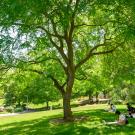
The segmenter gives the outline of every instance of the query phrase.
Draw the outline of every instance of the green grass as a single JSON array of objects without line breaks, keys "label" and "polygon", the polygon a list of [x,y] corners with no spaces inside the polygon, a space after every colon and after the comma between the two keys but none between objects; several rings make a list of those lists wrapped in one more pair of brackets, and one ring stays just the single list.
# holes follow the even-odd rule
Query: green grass
[{"label": "green grass", "polygon": [[[102,110],[105,108],[105,105],[88,105],[86,106],[85,106],[73,108],[74,115],[82,116],[88,116],[88,119],[84,121],[61,124],[52,124],[50,121],[51,119],[59,117],[62,117],[62,110],[58,110],[46,111],[32,113],[22,114],[17,116],[7,117],[0,117],[0,135],[131,135],[135,134],[135,119],[129,119],[129,124],[124,126],[119,126],[113,125],[109,126],[102,124],[102,120],[104,119],[108,121],[114,121],[116,117],[113,113],[109,113]],[[125,109],[125,106],[120,105],[116,107],[122,111],[126,110]]]}]

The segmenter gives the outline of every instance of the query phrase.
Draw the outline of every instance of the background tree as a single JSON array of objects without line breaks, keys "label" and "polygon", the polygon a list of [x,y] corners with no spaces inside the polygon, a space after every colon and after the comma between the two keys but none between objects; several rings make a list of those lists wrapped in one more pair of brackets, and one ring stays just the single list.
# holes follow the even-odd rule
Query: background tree
[{"label": "background tree", "polygon": [[27,94],[27,95],[29,98],[29,102],[33,103],[34,104],[39,104],[46,103],[46,108],[49,109],[49,102],[52,101],[58,101],[59,98],[60,100],[60,94],[55,89],[53,86],[52,82],[50,82],[50,80],[43,79],[45,78],[43,76],[39,76],[35,78],[35,80],[34,78],[30,84],[28,84],[24,91],[23,95]]},{"label": "background tree", "polygon": [[[25,72],[27,71],[20,72],[20,69],[18,73],[18,69],[13,72],[13,73],[8,75],[7,79],[7,83],[4,87],[4,93],[5,105],[8,106],[12,105],[19,107],[23,106],[23,104],[31,103],[36,104],[45,103],[45,101],[47,105],[47,109],[49,109],[49,101],[55,101],[59,99],[59,93],[53,88],[53,84],[48,81],[50,80],[47,80],[43,77],[45,76],[39,76],[39,75],[32,72]],[[11,72],[10,70],[9,72]]]},{"label": "background tree", "polygon": [[[72,91],[77,70],[85,63],[95,55],[99,55],[111,53],[115,51],[118,48],[124,45],[124,43],[128,41],[128,37],[127,34],[129,30],[133,31],[132,27],[134,27],[134,20],[131,22],[132,15],[134,10],[133,1],[126,2],[125,0],[121,1],[115,0],[110,1],[92,0],[89,1],[85,0],[43,0],[34,1],[10,0],[2,0],[0,7],[0,22],[2,34],[1,39],[5,39],[9,36],[12,42],[9,42],[9,46],[6,45],[6,51],[2,52],[7,59],[11,58],[10,65],[11,67],[17,61],[14,59],[20,59],[27,62],[36,61],[35,63],[42,63],[45,58],[55,62],[55,63],[59,64],[59,69],[62,73],[56,75],[52,74],[57,70],[52,70],[49,73],[44,71],[44,68],[39,70],[39,68],[32,70],[40,74],[45,74],[53,81],[55,86],[59,91],[63,97],[63,101],[64,119],[68,121],[73,120],[70,102]],[[21,52],[21,54],[27,54],[27,56],[20,55],[16,52]],[[19,49],[22,47],[27,49]],[[33,58],[32,53],[35,53]]]},{"label": "background tree", "polygon": [[[117,49],[117,51],[111,55],[107,55],[102,58],[102,77],[103,75],[105,79],[108,80],[108,84],[112,87],[112,90],[110,94],[114,100],[124,100],[128,101],[131,100],[129,96],[131,94],[128,94],[133,92],[131,92],[133,89],[134,79],[135,71],[134,73],[135,65],[135,61],[134,63],[135,58],[133,54],[134,54],[135,49],[134,48],[134,40],[131,38],[129,43],[127,44],[122,48]],[[132,46],[128,46],[131,44],[132,44]]]}]

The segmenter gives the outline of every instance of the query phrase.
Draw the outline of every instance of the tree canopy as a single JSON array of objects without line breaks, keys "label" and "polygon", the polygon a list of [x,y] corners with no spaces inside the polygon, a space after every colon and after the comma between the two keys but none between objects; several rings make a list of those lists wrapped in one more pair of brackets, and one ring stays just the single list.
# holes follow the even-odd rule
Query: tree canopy
[{"label": "tree canopy", "polygon": [[[35,0],[31,1],[25,0],[1,0],[0,9],[0,27],[1,33],[0,38],[1,64],[2,68],[6,68],[10,67],[15,68],[20,68],[23,70],[32,71],[45,76],[49,78],[53,81],[54,85],[59,91],[63,98],[64,120],[72,120],[73,118],[71,109],[70,105],[70,101],[72,93],[72,89],[74,84],[75,78],[80,69],[90,60],[99,55],[104,55],[112,53],[117,50],[121,50],[125,46],[130,46],[134,43],[135,27],[135,19],[134,15],[135,8],[135,4],[134,0],[129,0],[128,2],[125,0],[75,0]],[[29,66],[33,64],[32,68]]]}]

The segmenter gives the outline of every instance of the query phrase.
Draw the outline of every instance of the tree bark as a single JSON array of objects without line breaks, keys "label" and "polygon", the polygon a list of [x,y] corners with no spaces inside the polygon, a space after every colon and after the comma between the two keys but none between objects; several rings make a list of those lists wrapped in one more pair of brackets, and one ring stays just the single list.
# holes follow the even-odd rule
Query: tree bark
[{"label": "tree bark", "polygon": [[89,104],[93,103],[92,94],[88,94],[89,100]]},{"label": "tree bark", "polygon": [[107,93],[108,92],[104,91],[103,92],[104,99],[108,98],[107,97]]},{"label": "tree bark", "polygon": [[98,92],[96,92],[96,102],[97,104],[99,100],[98,99]]},{"label": "tree bark", "polygon": [[49,101],[46,101],[46,108],[49,109]]},{"label": "tree bark", "polygon": [[66,90],[64,94],[63,95],[63,104],[64,118],[65,121],[73,121],[74,119],[72,114],[70,102],[71,98],[72,90],[74,82],[75,76],[74,67],[73,65],[71,69],[71,66],[68,71],[67,82]]},{"label": "tree bark", "polygon": [[70,102],[71,98],[71,94],[72,93],[68,92],[64,94],[63,97],[63,109],[64,115],[63,119],[66,121],[73,121],[73,115],[72,114]]}]

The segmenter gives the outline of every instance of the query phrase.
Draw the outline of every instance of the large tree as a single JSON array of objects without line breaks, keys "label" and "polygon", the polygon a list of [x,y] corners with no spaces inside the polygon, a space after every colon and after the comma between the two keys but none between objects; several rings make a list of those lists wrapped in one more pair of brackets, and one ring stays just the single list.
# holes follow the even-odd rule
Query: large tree
[{"label": "large tree", "polygon": [[[85,63],[94,56],[99,55],[111,53],[120,47],[123,46],[128,37],[127,34],[129,30],[131,34],[133,30],[133,19],[131,22],[132,14],[133,14],[132,9],[134,10],[133,1],[129,1],[127,4],[125,0],[110,0],[112,1],[104,0],[38,0],[1,0],[0,9],[0,28],[2,33],[0,39],[2,43],[1,49],[4,57],[7,62],[11,58],[10,66],[15,65],[15,61],[16,63],[19,58],[22,61],[33,63],[41,63],[50,60],[49,64],[46,64],[46,67],[33,69],[37,73],[46,75],[48,77],[53,81],[55,86],[59,91],[63,97],[63,101],[64,119],[68,121],[73,120],[73,117],[71,109],[70,102],[72,91],[77,70]],[[56,67],[50,68],[50,64],[54,65],[55,62]],[[22,55],[27,53],[27,56],[21,55],[18,53],[22,51]],[[49,72],[46,72],[49,66]],[[8,41],[6,44],[4,39]]]}]

